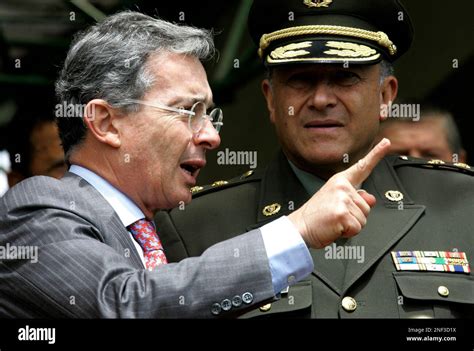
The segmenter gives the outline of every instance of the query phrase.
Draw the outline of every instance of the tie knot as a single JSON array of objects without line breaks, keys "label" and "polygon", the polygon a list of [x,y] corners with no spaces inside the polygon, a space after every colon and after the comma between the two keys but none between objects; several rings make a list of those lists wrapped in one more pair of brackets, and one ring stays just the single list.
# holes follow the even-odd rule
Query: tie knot
[{"label": "tie knot", "polygon": [[141,219],[128,226],[129,229],[135,232],[140,233],[151,233],[155,231],[155,229],[152,222],[146,219]]}]

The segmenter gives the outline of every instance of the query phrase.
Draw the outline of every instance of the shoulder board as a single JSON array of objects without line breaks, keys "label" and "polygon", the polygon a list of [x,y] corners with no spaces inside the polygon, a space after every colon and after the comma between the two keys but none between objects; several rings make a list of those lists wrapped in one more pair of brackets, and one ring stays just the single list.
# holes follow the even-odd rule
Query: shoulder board
[{"label": "shoulder board", "polygon": [[453,163],[435,159],[429,160],[425,159],[421,159],[407,156],[398,156],[394,158],[393,165],[396,168],[406,166],[434,169],[435,170],[447,170],[454,171],[474,176],[474,168],[464,163]]},{"label": "shoulder board", "polygon": [[190,190],[194,199],[202,195],[211,193],[217,191],[236,186],[245,183],[257,181],[261,180],[261,172],[254,170],[250,170],[243,173],[243,174],[228,180],[218,180],[208,185],[196,186],[190,189]]}]

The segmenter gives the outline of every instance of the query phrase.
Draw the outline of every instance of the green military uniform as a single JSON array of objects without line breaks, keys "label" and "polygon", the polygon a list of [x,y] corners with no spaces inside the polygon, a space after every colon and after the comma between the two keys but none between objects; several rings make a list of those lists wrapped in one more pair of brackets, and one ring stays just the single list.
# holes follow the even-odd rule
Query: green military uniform
[{"label": "green military uniform", "polygon": [[[466,165],[420,160],[405,157],[390,156],[382,160],[361,187],[375,196],[377,201],[368,218],[367,224],[359,234],[349,239],[341,239],[323,249],[310,250],[314,263],[314,272],[305,280],[282,292],[280,300],[244,315],[248,317],[376,318],[447,317],[474,317],[474,278],[469,269],[474,259],[474,172]],[[384,61],[393,62],[409,49],[413,36],[413,26],[407,13],[398,0],[259,0],[254,2],[249,15],[250,34],[259,48],[260,56],[267,67],[308,64],[372,65]],[[195,191],[193,200],[186,208],[158,214],[156,221],[168,260],[177,261],[188,256],[197,256],[212,245],[267,223],[300,207],[325,182],[296,168],[281,154],[264,170],[245,174],[228,182],[222,181]],[[464,252],[468,258],[457,262],[456,254],[448,254],[455,259],[423,257],[411,264],[415,250],[425,256],[443,255],[447,252]],[[428,266],[432,259],[436,264]]]},{"label": "green military uniform", "polygon": [[[463,251],[471,263],[474,259],[474,171],[466,165],[459,165],[401,157],[391,156],[383,159],[361,187],[375,196],[378,202],[370,213],[366,227],[356,237],[336,241],[337,247],[364,247],[364,260],[352,259],[338,259],[329,255],[327,249],[310,250],[315,266],[313,274],[306,280],[290,288],[279,301],[249,313],[245,316],[336,318],[395,318],[432,317],[441,318],[474,316],[474,276],[464,273],[417,271],[397,271],[391,255],[391,251]],[[263,171],[249,172],[228,182],[219,182],[214,186],[210,185],[195,193],[192,201],[186,208],[158,214],[156,221],[169,261],[178,261],[189,256],[198,256],[211,245],[267,223],[298,208],[310,197],[284,156],[280,156]]]}]

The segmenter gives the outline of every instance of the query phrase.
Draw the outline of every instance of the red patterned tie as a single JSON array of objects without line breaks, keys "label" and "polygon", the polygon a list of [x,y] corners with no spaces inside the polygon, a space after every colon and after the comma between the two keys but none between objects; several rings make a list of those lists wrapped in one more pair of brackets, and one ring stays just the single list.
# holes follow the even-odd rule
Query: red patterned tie
[{"label": "red patterned tie", "polygon": [[131,225],[127,227],[132,234],[132,235],[142,248],[143,250],[146,266],[147,269],[151,271],[157,266],[163,264],[167,264],[167,261],[162,244],[155,230],[153,223],[145,219],[142,219],[137,221]]}]

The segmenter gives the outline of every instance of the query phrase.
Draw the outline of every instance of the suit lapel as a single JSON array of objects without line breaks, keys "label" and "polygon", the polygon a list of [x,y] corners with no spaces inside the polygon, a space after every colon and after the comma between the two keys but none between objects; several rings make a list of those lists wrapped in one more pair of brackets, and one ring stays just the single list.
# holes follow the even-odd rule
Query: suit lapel
[{"label": "suit lapel", "polygon": [[93,218],[102,235],[102,239],[104,243],[112,247],[120,253],[130,258],[134,266],[138,268],[143,268],[143,264],[139,255],[137,252],[131,237],[129,233],[124,226],[117,214],[111,206],[95,188],[84,179],[73,173],[68,172],[61,180],[70,184],[69,189],[78,189],[82,192],[92,205],[88,207],[93,211],[86,216]]},{"label": "suit lapel", "polygon": [[[355,259],[351,259],[347,260],[347,264],[343,287],[343,292],[347,291],[357,280],[384,256],[389,252],[392,247],[406,235],[424,212],[425,206],[415,204],[406,192],[394,171],[387,158],[379,163],[374,171],[363,185],[365,190],[377,197],[377,203],[369,215],[366,227],[356,236],[348,240],[345,245],[353,249],[358,248],[364,248],[364,259],[362,263]],[[404,196],[403,202],[391,202],[385,195],[386,191],[395,190],[401,192]]]},{"label": "suit lapel", "polygon": [[262,185],[257,215],[259,223],[267,221],[270,219],[273,220],[272,216],[268,216],[264,215],[264,210],[266,206],[276,203],[280,205],[282,209],[278,212],[278,216],[287,215],[302,205],[309,197],[303,187],[290,167],[286,158],[281,151],[276,160],[270,164],[265,173],[262,181]]},{"label": "suit lapel", "polygon": [[[249,226],[245,229],[248,231],[258,228],[282,216],[290,214],[294,210],[301,206],[308,198],[308,196],[302,186],[289,166],[284,154],[280,152],[277,157],[269,165],[264,172],[262,178],[256,216],[256,223]],[[270,215],[264,215],[264,209],[271,204],[276,204],[280,206],[279,210]]]}]

